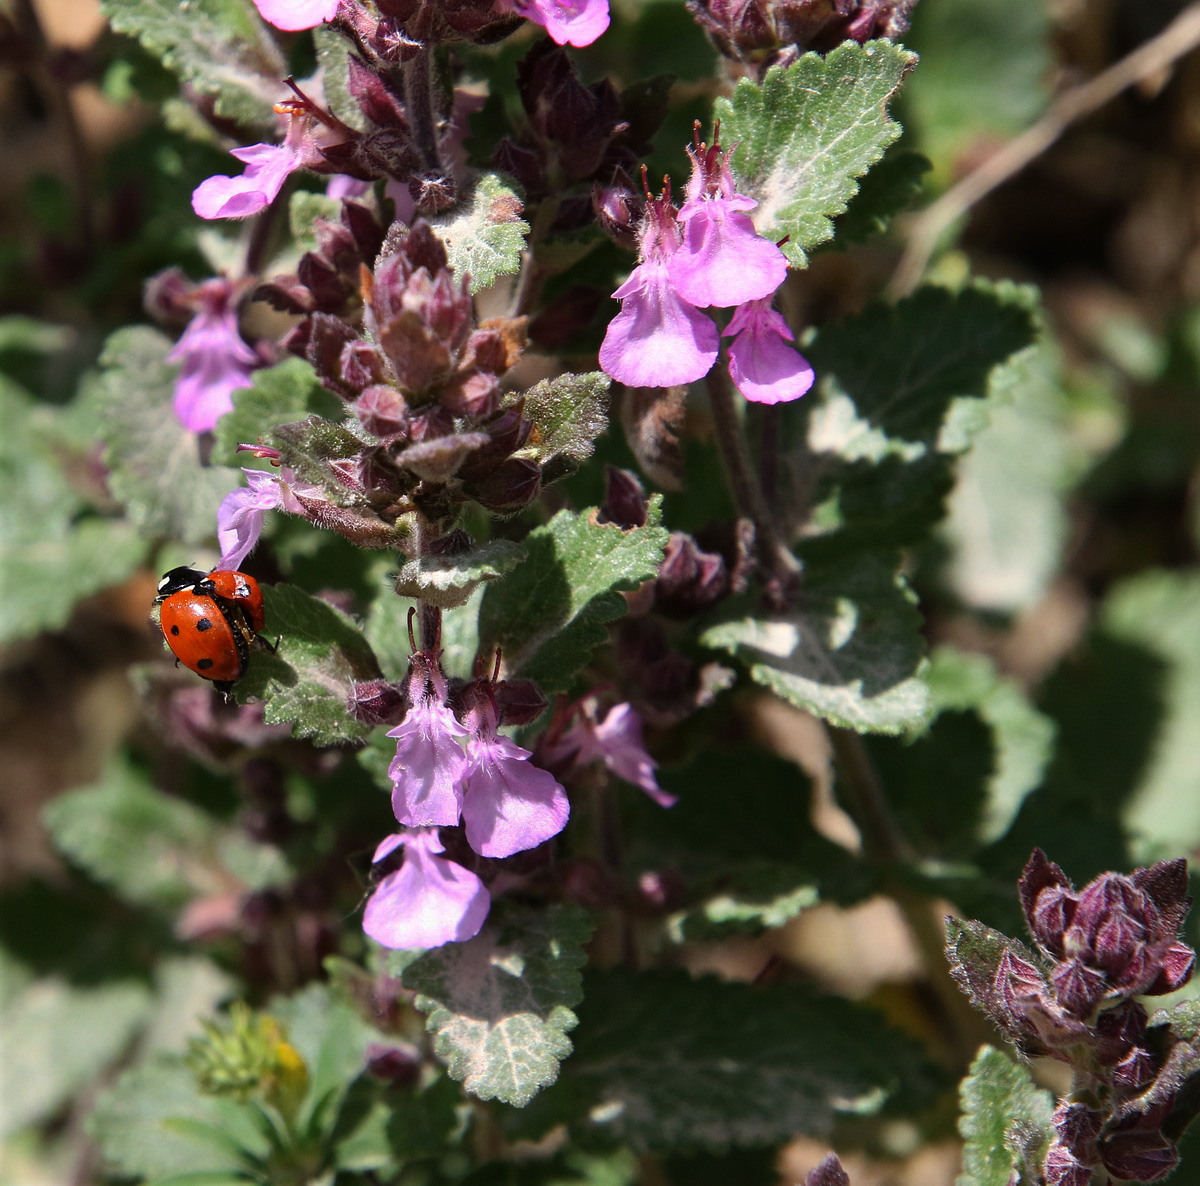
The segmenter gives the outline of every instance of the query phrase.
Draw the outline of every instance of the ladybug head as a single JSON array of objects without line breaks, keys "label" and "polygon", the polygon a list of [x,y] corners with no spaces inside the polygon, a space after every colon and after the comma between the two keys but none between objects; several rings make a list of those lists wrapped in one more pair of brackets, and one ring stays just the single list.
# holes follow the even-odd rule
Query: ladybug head
[{"label": "ladybug head", "polygon": [[199,584],[207,579],[207,573],[185,566],[181,566],[168,571],[158,582],[156,600],[160,602],[169,596],[182,590],[195,588]]}]

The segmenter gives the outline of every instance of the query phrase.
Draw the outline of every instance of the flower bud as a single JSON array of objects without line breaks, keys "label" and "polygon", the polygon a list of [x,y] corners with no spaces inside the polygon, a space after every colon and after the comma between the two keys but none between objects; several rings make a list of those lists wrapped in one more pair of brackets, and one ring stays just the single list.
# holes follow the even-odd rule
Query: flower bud
[{"label": "flower bud", "polygon": [[487,509],[501,514],[513,512],[525,506],[535,498],[539,492],[541,483],[541,470],[537,464],[527,459],[510,457],[501,463],[490,475],[467,485],[467,493]]},{"label": "flower bud", "polygon": [[384,680],[357,681],[351,685],[347,703],[347,710],[357,720],[372,726],[385,724],[396,725],[403,719],[408,707],[408,701],[403,689]]},{"label": "flower bud", "polygon": [[382,385],[366,387],[354,405],[354,411],[364,428],[375,436],[389,440],[406,436],[409,426],[409,409],[404,396],[394,387]]},{"label": "flower bud", "polygon": [[648,521],[647,516],[648,504],[641,482],[631,471],[607,465],[605,476],[605,497],[597,517],[599,523],[613,523],[623,530],[644,527]]}]

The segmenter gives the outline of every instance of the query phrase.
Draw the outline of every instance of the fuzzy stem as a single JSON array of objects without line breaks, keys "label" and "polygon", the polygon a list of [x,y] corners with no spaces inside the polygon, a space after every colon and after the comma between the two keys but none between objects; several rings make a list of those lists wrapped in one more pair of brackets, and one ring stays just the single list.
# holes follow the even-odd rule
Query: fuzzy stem
[{"label": "fuzzy stem", "polygon": [[406,110],[415,146],[418,152],[422,167],[427,173],[439,174],[443,172],[434,99],[435,83],[435,55],[433,47],[426,44],[401,66]]},{"label": "fuzzy stem", "polygon": [[762,488],[753,470],[741,418],[738,413],[733,386],[724,365],[718,364],[709,372],[707,382],[708,394],[725,475],[738,513],[753,522],[760,558],[768,574],[797,570],[797,562],[780,539],[773,515],[764,497]]},{"label": "fuzzy stem", "polygon": [[992,1030],[980,1013],[976,1013],[950,977],[945,958],[945,932],[941,909],[926,894],[912,888],[903,875],[903,866],[913,863],[916,855],[895,818],[881,782],[861,737],[848,729],[827,728],[838,772],[837,793],[861,833],[864,854],[880,873],[883,890],[899,907],[920,955],[940,1011],[948,1050],[957,1064],[966,1065],[981,1043],[992,1039]]}]

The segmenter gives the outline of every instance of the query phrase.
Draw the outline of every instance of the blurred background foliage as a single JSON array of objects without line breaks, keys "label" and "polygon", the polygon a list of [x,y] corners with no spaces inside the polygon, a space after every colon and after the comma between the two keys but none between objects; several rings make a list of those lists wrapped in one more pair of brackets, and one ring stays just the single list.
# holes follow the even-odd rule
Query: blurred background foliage
[{"label": "blurred background foliage", "polygon": [[[203,736],[185,753],[162,745],[148,724],[172,675],[148,616],[157,572],[182,560],[133,536],[105,486],[88,399],[102,342],[113,329],[141,321],[145,278],[172,264],[202,278],[214,248],[189,206],[190,190],[225,161],[214,139],[202,137],[173,77],[135,43],[108,30],[93,0],[11,0],[0,22],[0,179],[0,997],[7,1033],[2,1075],[7,1182],[94,1181],[99,1157],[82,1124],[96,1093],[130,1051],[177,1047],[238,973],[266,988],[292,990],[320,969],[277,966],[279,927],[305,933],[317,960],[341,921],[320,892],[271,898],[271,857],[234,824],[285,799],[293,819],[370,837],[377,804],[354,807],[362,772],[335,751],[306,755],[325,777],[263,792],[233,787]],[[944,528],[909,556],[935,661],[931,678],[942,715],[919,747],[872,739],[870,749],[910,833],[943,857],[954,850],[956,821],[904,787],[991,781],[990,810],[969,876],[944,859],[925,887],[992,924],[1018,928],[1011,882],[1036,843],[1081,881],[1102,870],[1200,850],[1200,52],[1192,52],[1072,123],[1062,136],[957,219],[931,259],[931,278],[954,286],[970,274],[1035,283],[1043,294],[1046,335],[959,469]],[[931,162],[911,211],[869,244],[819,251],[790,294],[794,321],[815,326],[856,311],[888,287],[927,207],[1044,114],[1056,96],[1100,72],[1164,28],[1186,6],[1174,0],[919,0],[907,44],[923,57],[898,99],[904,149]],[[890,903],[864,896],[870,885],[827,888],[823,904],[760,936],[729,936],[701,918],[682,958],[688,968],[746,980],[772,962],[855,999],[869,997],[918,1032],[926,976]],[[714,55],[678,3],[628,3],[612,36],[576,56],[586,77],[674,73],[673,108],[649,171],[681,176],[691,120],[712,106]],[[180,794],[160,802],[123,799],[129,831],[174,837],[173,844],[145,853],[133,884],[103,884],[105,838],[76,813],[57,841],[94,874],[66,863],[46,837],[65,795],[87,786],[117,797],[147,769]],[[951,1183],[958,1153],[951,1120],[932,1141],[900,1121],[847,1161],[854,1182]],[[811,721],[753,696],[738,711],[778,758],[757,750],[757,763],[800,762],[816,785],[826,836],[845,842],[847,823],[828,802],[828,755]],[[313,590],[334,583],[364,598],[376,579],[349,550],[283,524],[272,543]],[[263,887],[260,938],[194,949],[222,908],[223,887],[203,854],[218,844],[246,887]],[[794,1180],[822,1151],[801,1138],[731,1172],[742,1181]],[[727,1181],[720,1157],[676,1158],[660,1169],[661,1181]],[[981,716],[1001,740],[1004,759],[991,769],[963,766]],[[516,45],[472,63],[479,74],[511,72]],[[703,481],[675,499],[682,515],[705,519]],[[295,744],[274,732],[255,739],[265,747]],[[604,449],[628,462],[614,431]],[[472,133],[487,142],[486,108]]]}]

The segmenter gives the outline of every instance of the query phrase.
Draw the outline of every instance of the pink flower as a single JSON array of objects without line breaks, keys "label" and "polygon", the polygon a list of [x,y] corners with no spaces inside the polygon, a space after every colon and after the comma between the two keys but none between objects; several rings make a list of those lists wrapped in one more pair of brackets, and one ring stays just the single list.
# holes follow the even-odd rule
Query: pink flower
[{"label": "pink flower", "polygon": [[699,145],[689,151],[694,168],[687,189],[688,197],[677,217],[684,226],[683,245],[671,256],[668,267],[671,282],[682,298],[697,306],[733,307],[773,294],[786,277],[787,259],[777,245],[759,236],[745,212],[758,206],[754,200],[735,191],[728,161],[733,149],[723,154],[717,144],[709,148]]},{"label": "pink flower", "polygon": [[217,536],[222,555],[217,568],[237,570],[256,545],[260,537],[266,511],[282,507],[284,499],[280,480],[275,474],[255,469],[242,469],[249,485],[235,490],[225,496],[217,511]]},{"label": "pink flower", "polygon": [[609,0],[506,0],[509,9],[544,27],[551,38],[559,45],[568,44],[578,47],[590,45],[604,33],[610,23]]},{"label": "pink flower", "polygon": [[167,357],[181,365],[174,389],[174,409],[176,417],[185,428],[196,433],[211,430],[220,418],[233,408],[232,391],[249,386],[251,370],[261,361],[240,337],[233,300],[233,288],[227,281],[217,279],[204,282],[196,291],[198,310]]},{"label": "pink flower", "polygon": [[363,927],[368,936],[385,947],[402,949],[438,947],[446,943],[467,940],[479,932],[490,909],[490,896],[478,876],[440,854],[445,851],[434,828],[391,835],[380,844],[373,857],[377,863],[401,845],[405,847],[404,864],[382,880],[366,904]]},{"label": "pink flower", "polygon": [[289,175],[302,165],[298,151],[287,145],[257,144],[233,150],[230,154],[247,165],[245,171],[237,177],[218,175],[206,179],[194,191],[191,203],[196,214],[205,219],[246,217],[263,211],[275,199]]},{"label": "pink flower", "polygon": [[392,806],[398,821],[409,826],[453,825],[458,823],[462,806],[462,780],[467,768],[467,760],[460,742],[466,739],[466,731],[445,703],[446,685],[436,658],[418,651],[411,657],[409,680],[411,707],[403,722],[386,735],[397,739],[396,754],[389,768],[389,776],[393,782]]},{"label": "pink flower", "polygon": [[465,776],[462,814],[467,839],[473,849],[483,856],[500,858],[537,846],[560,832],[568,820],[569,806],[564,789],[550,773],[527,762],[532,754],[504,736],[473,736],[468,748],[468,768]]},{"label": "pink flower", "polygon": [[609,325],[598,356],[602,370],[618,381],[634,387],[662,387],[686,384],[705,375],[716,360],[719,338],[713,321],[676,293],[669,276],[668,262],[679,246],[680,237],[674,209],[666,197],[647,200],[646,215],[639,236],[642,261],[612,296],[623,301],[621,310]]},{"label": "pink flower", "polygon": [[725,333],[736,336],[728,348],[730,377],[744,397],[754,402],[773,404],[798,399],[810,389],[814,380],[813,369],[804,357],[789,344],[795,338],[781,315],[771,307],[769,297],[747,302],[735,311]]},{"label": "pink flower", "polygon": [[338,0],[254,0],[262,19],[285,31],[297,31],[311,28],[333,19],[338,7]]},{"label": "pink flower", "polygon": [[333,174],[328,180],[325,192],[327,197],[338,199],[363,197],[371,187],[371,183],[345,174]]},{"label": "pink flower", "polygon": [[599,752],[608,768],[618,777],[642,790],[664,808],[672,807],[678,799],[659,787],[655,773],[656,763],[646,750],[643,739],[641,717],[628,702],[613,706],[594,730]]}]

